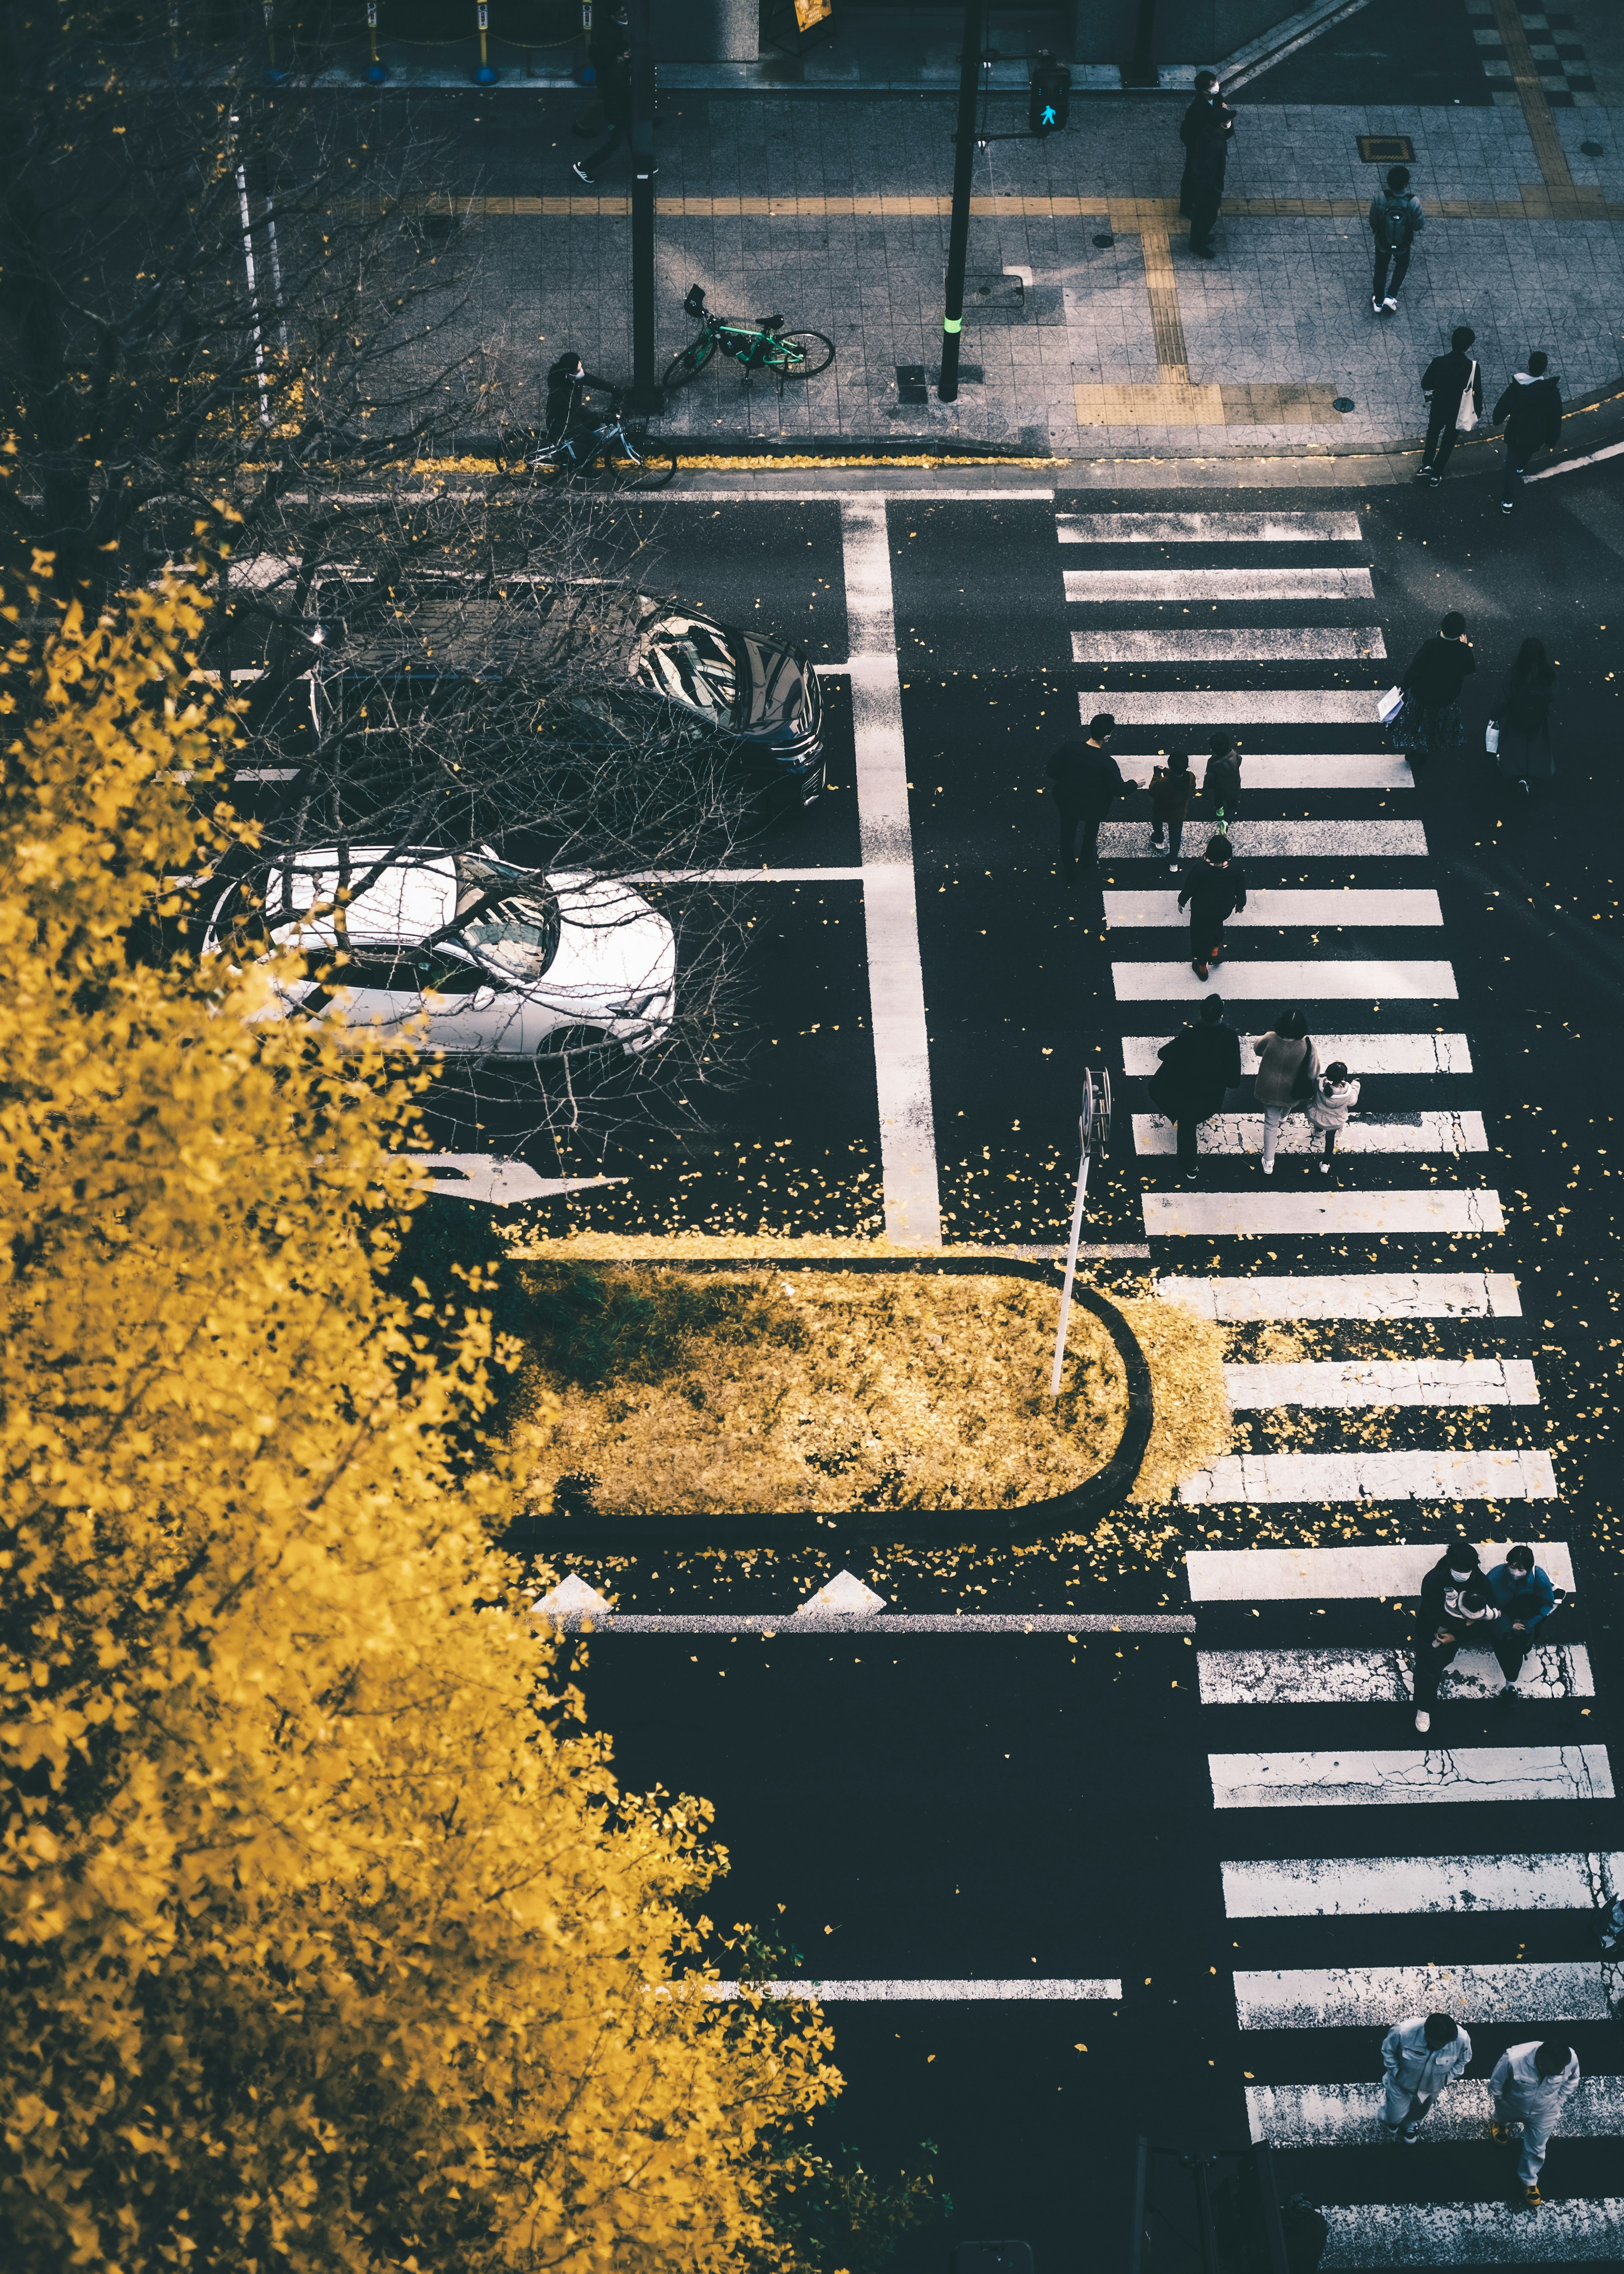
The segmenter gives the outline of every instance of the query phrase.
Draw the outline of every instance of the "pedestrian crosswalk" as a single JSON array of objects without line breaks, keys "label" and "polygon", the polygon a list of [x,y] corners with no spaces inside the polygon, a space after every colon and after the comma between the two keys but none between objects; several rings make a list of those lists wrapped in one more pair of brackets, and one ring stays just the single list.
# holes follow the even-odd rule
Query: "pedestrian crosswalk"
[{"label": "pedestrian crosswalk", "polygon": [[[1575,1586],[1540,1396],[1485,1119],[1447,943],[1448,896],[1431,862],[1420,794],[1405,758],[1374,747],[1388,663],[1379,589],[1355,512],[1074,512],[1056,517],[1080,712],[1112,712],[1123,773],[1146,781],[1157,748],[1186,749],[1199,775],[1214,729],[1243,740],[1242,809],[1223,820],[1249,895],[1206,983],[1173,946],[1180,889],[1219,823],[1198,794],[1171,877],[1140,798],[1119,808],[1097,836],[1108,949],[1143,1217],[1161,1297],[1234,1330],[1225,1369],[1237,1447],[1179,1486],[1186,1507],[1324,1532],[1325,1518],[1401,1535],[1333,1546],[1192,1547],[1187,1555],[1207,1782],[1219,1837],[1250,2135],[1272,2145],[1285,2190],[1300,2154],[1330,2195],[1325,2268],[1624,2262],[1624,2196],[1562,2186],[1560,2138],[1547,2171],[1555,2193],[1534,2216],[1510,2209],[1510,2150],[1489,2148],[1488,2069],[1508,2044],[1624,2018],[1624,1972],[1588,1929],[1624,1886],[1624,1832],[1595,1697],[1605,1667],[1569,1600],[1526,1655],[1511,1711],[1494,1651],[1464,1647],[1444,1674],[1427,1728],[1414,1726],[1410,1607],[1445,1539],[1464,1530],[1489,1568],[1520,1533],[1564,1597]],[[1193,1182],[1178,1169],[1176,1131],[1146,1092],[1161,1050],[1206,995],[1221,995],[1244,1038],[1300,1009],[1324,1064],[1342,1060],[1362,1091],[1323,1178],[1317,1133],[1289,1116],[1271,1178],[1261,1174],[1262,1115],[1247,1078],[1200,1130]],[[1381,2035],[1398,2019],[1441,2008],[1473,2028],[1476,2057],[1465,2082],[1445,2091],[1410,2155],[1378,2128]],[[1624,2137],[1624,2061],[1584,2038],[1584,2084],[1562,2132],[1576,2141]],[[1462,2201],[1462,2163],[1425,2198],[1428,2154],[1477,2141],[1506,2167],[1499,2200]],[[1381,2202],[1379,2151],[1395,2156],[1394,2202]],[[1276,1325],[1312,1336],[1282,1355]]]}]

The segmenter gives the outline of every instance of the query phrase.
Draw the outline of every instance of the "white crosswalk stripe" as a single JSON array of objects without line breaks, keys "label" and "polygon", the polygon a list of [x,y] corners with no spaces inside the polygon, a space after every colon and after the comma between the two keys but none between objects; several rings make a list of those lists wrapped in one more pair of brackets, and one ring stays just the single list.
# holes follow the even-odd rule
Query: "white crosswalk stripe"
[{"label": "white crosswalk stripe", "polygon": [[1514,1276],[1506,1273],[1350,1273],[1343,1275],[1201,1279],[1160,1278],[1155,1290],[1162,1299],[1178,1303],[1217,1321],[1237,1322],[1270,1319],[1347,1320],[1521,1317],[1522,1309]]},{"label": "white crosswalk stripe", "polygon": [[[1246,908],[1229,917],[1225,930],[1302,928],[1327,930],[1335,926],[1438,928],[1444,921],[1436,892],[1431,890],[1364,891],[1348,888],[1320,892],[1260,888],[1250,893]],[[1106,892],[1102,895],[1107,922],[1113,932],[1126,929],[1182,927],[1190,922],[1188,907],[1180,907],[1177,890]]]},{"label": "white crosswalk stripe", "polygon": [[1280,568],[1064,569],[1064,593],[1067,603],[1110,602],[1185,602],[1365,599],[1374,596],[1371,575],[1367,567],[1297,567]]},{"label": "white crosswalk stripe", "polygon": [[[1207,1705],[1400,1703],[1410,1697],[1410,1650],[1328,1648],[1198,1652],[1200,1702]],[[1544,1645],[1530,1652],[1517,1678],[1520,1692],[1530,1698],[1593,1697],[1594,1683],[1586,1646]],[[1462,1650],[1441,1676],[1440,1698],[1491,1698],[1500,1694],[1504,1677],[1491,1650]]]},{"label": "white crosswalk stripe", "polygon": [[[1243,1551],[1192,1550],[1185,1556],[1192,1600],[1199,1602],[1258,1602],[1270,1600],[1394,1600],[1417,1597],[1425,1574],[1439,1562],[1443,1547],[1435,1540],[1429,1544],[1373,1543],[1350,1547],[1254,1548]],[[1566,1544],[1522,1534],[1554,1586],[1571,1593],[1575,1584],[1570,1555]],[[1481,1567],[1486,1570],[1503,1562],[1511,1540],[1476,1541]]]},{"label": "white crosswalk stripe", "polygon": [[1598,1962],[1575,1962],[1242,1971],[1235,1977],[1237,2008],[1242,2029],[1330,2028],[1349,2027],[1383,2030],[1399,2015],[1445,2009],[1469,2024],[1491,2022],[1514,2025],[1609,2020],[1608,1969]]},{"label": "white crosswalk stripe", "polygon": [[1284,1502],[1545,1499],[1557,1496],[1551,1456],[1544,1450],[1379,1450],[1316,1454],[1245,1454],[1222,1457],[1208,1469],[1183,1480],[1178,1495],[1184,1502],[1232,1502],[1259,1504]]},{"label": "white crosswalk stripe", "polygon": [[[1337,1135],[1336,1156],[1395,1154],[1457,1154],[1488,1150],[1488,1142],[1481,1114],[1471,1112],[1425,1112],[1354,1119]],[[1261,1156],[1265,1121],[1259,1114],[1214,1114],[1199,1126],[1198,1156]],[[1135,1152],[1139,1156],[1165,1156],[1177,1153],[1177,1126],[1158,1115],[1132,1116]],[[1300,1156],[1321,1152],[1323,1133],[1300,1116],[1292,1116],[1280,1129],[1275,1149],[1278,1156]]]},{"label": "white crosswalk stripe", "polygon": [[1449,1856],[1413,1856],[1226,1862],[1222,1864],[1226,1916],[1232,1918],[1476,1914],[1492,1911],[1589,1910],[1610,1901],[1624,1885],[1624,1852],[1578,1852]]},{"label": "white crosswalk stripe", "polygon": [[1329,2239],[1319,2263],[1322,2274],[1341,2274],[1343,2269],[1546,2265],[1554,2263],[1598,2263],[1624,2261],[1624,2196],[1593,2199],[1547,2200],[1533,2219],[1500,2203],[1473,2202],[1427,2204],[1326,2204]]},{"label": "white crosswalk stripe", "polygon": [[[1324,859],[1361,862],[1372,859],[1425,858],[1428,850],[1423,825],[1417,820],[1380,817],[1359,820],[1237,820],[1225,831],[1237,855],[1244,859]],[[1167,857],[1152,852],[1147,821],[1107,823],[1098,832],[1099,855],[1105,862]],[[1216,826],[1201,821],[1184,829],[1184,855],[1186,859],[1199,858]]]},{"label": "white crosswalk stripe", "polygon": [[[1463,1035],[1445,1033],[1322,1033],[1316,1029],[1314,1036],[1317,1050],[1327,1065],[1342,1059],[1357,1075],[1392,1073],[1466,1075],[1473,1071],[1467,1038]],[[1174,1038],[1167,1035],[1124,1036],[1124,1071],[1130,1075],[1154,1076],[1159,1068],[1161,1049]]]},{"label": "white crosswalk stripe", "polygon": [[1285,1361],[1225,1365],[1226,1394],[1234,1411],[1290,1405],[1337,1408],[1394,1405],[1530,1405],[1540,1403],[1538,1384],[1531,1361],[1500,1358],[1461,1360],[1431,1358],[1419,1359]]},{"label": "white crosswalk stripe", "polygon": [[1086,692],[1079,699],[1079,714],[1085,724],[1101,708],[1109,708],[1119,727],[1176,727],[1230,729],[1239,732],[1254,727],[1305,726],[1372,727],[1380,724],[1379,690],[1327,689],[1276,690],[1235,687],[1195,689],[1169,693],[1114,689],[1108,697]]},{"label": "white crosswalk stripe", "polygon": [[1210,993],[1221,992],[1226,999],[1304,1005],[1323,1001],[1455,1000],[1457,989],[1452,965],[1437,960],[1363,961],[1325,957],[1302,960],[1227,960],[1204,981],[1189,961],[1114,963],[1111,968],[1116,996],[1122,1001],[1162,1000],[1199,1001]]},{"label": "white crosswalk stripe", "polygon": [[1362,534],[1357,513],[1182,513],[1132,512],[1086,514],[1056,513],[1056,526],[1060,542],[1184,544],[1229,543],[1269,544],[1296,543],[1328,544],[1361,542]]},{"label": "white crosswalk stripe", "polygon": [[1380,1239],[1405,1234],[1448,1236],[1502,1233],[1504,1222],[1498,1193],[1490,1190],[1430,1188],[1372,1192],[1274,1189],[1245,1193],[1191,1191],[1143,1193],[1141,1206],[1147,1236],[1285,1238],[1303,1234],[1340,1234]]},{"label": "white crosswalk stripe", "polygon": [[1606,1750],[1601,1746],[1523,1746],[1416,1751],[1219,1754],[1208,1756],[1215,1807],[1240,1809],[1317,1806],[1381,1806],[1606,1799],[1613,1796]]},{"label": "white crosswalk stripe", "polygon": [[1103,631],[1075,630],[1071,636],[1073,661],[1079,663],[1169,663],[1190,665],[1266,661],[1298,663],[1385,659],[1386,646],[1377,627],[1343,628],[1192,629],[1181,629]]},{"label": "white crosswalk stripe", "polygon": [[[1380,2122],[1382,2099],[1379,2087],[1365,2083],[1247,2087],[1246,2095],[1251,2136],[1274,2148],[1391,2144],[1392,2135]],[[1465,2078],[1440,2095],[1425,2123],[1427,2141],[1485,2139],[1492,2119],[1493,2101],[1486,2081]],[[1583,2079],[1563,2109],[1562,2136],[1614,2137],[1624,2135],[1624,2077],[1609,2075]]]}]

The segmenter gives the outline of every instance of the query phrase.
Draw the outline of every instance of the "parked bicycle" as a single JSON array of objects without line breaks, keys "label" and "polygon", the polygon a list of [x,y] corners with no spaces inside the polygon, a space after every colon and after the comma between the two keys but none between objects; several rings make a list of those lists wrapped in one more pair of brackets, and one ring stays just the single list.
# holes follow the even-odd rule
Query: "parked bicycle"
[{"label": "parked bicycle", "polygon": [[620,488],[642,491],[665,487],[676,472],[675,451],[663,440],[650,441],[645,423],[626,424],[619,395],[612,399],[608,417],[593,426],[537,448],[534,433],[521,438],[512,452],[530,472],[563,480],[586,479],[600,468],[611,484]]},{"label": "parked bicycle", "polygon": [[786,378],[808,378],[826,370],[837,354],[833,342],[816,331],[784,331],[782,313],[756,318],[751,325],[708,313],[703,287],[691,287],[683,304],[686,312],[703,324],[702,335],[674,358],[664,374],[663,385],[669,388],[689,383],[718,353],[740,362],[747,380],[758,371],[769,372],[781,383]]}]

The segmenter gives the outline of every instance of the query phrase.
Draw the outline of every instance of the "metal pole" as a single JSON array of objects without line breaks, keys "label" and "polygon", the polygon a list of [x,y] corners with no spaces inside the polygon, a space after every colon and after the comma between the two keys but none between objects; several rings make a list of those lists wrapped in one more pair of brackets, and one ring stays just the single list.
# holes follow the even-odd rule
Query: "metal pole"
[{"label": "metal pole", "polygon": [[[266,373],[251,212],[244,165],[240,160],[235,170],[238,193],[246,282],[252,313],[251,333],[259,399],[259,422],[267,429],[272,424]],[[235,113],[229,121],[233,131],[239,123]]]},{"label": "metal pole", "polygon": [[631,151],[633,171],[631,206],[631,264],[633,373],[629,406],[642,414],[658,413],[664,410],[663,391],[656,386],[654,377],[655,203],[653,132],[656,88],[650,26],[650,0],[629,0],[628,23],[631,48]]},{"label": "metal pole", "polygon": [[1125,83],[1135,86],[1157,86],[1158,75],[1152,59],[1154,38],[1155,0],[1137,0],[1133,43]]},{"label": "metal pole", "polygon": [[1096,1102],[1092,1071],[1085,1071],[1079,1126],[1080,1157],[1063,1289],[1050,1389],[1051,1403],[1058,1402],[1075,1270],[1086,1201],[1087,1178],[1096,1124]]},{"label": "metal pole", "polygon": [[948,263],[945,282],[944,329],[938,399],[947,403],[957,399],[971,190],[975,151],[976,106],[981,78],[987,0],[966,0]]}]

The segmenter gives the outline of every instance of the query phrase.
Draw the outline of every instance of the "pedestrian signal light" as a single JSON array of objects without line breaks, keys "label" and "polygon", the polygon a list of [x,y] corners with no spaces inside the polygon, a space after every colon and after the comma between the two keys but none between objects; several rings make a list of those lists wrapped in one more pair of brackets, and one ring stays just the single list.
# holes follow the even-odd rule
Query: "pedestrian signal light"
[{"label": "pedestrian signal light", "polygon": [[1035,64],[1031,77],[1029,98],[1029,130],[1034,135],[1043,136],[1066,126],[1071,91],[1071,75],[1067,66],[1046,58]]}]

